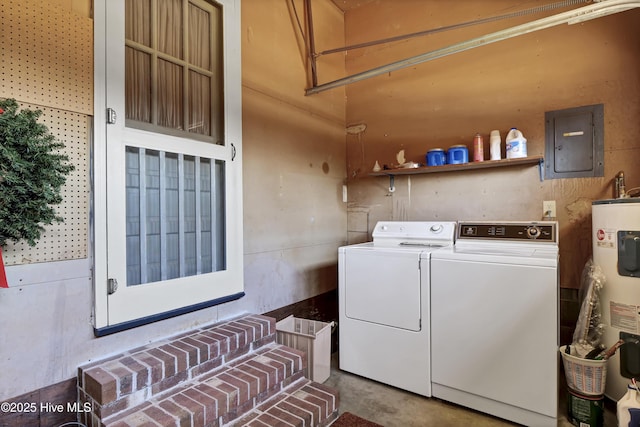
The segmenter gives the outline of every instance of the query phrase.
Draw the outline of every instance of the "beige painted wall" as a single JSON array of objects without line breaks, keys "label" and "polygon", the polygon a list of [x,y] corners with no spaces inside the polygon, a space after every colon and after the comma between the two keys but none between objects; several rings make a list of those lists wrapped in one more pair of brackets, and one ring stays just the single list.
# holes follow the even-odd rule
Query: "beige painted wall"
[{"label": "beige painted wall", "polygon": [[[307,83],[306,62],[290,0],[242,0],[242,17],[244,230],[245,296],[239,300],[99,338],[94,338],[92,324],[93,291],[91,258],[52,263],[46,262],[8,266],[7,273],[12,288],[0,290],[0,324],[4,325],[0,350],[0,402],[73,377],[79,365],[157,340],[204,324],[213,323],[247,311],[259,313],[273,310],[335,288],[337,279],[337,248],[346,241],[346,204],[342,202],[342,188],[346,175],[345,138],[345,90],[340,90],[314,97],[303,96]],[[87,44],[71,35],[43,41],[33,36],[39,21],[23,19],[24,0],[0,0],[0,22],[14,21],[28,28],[16,34],[0,34],[0,96],[10,96],[48,108],[61,108],[64,126],[74,127],[76,114],[63,114],[75,107],[34,98],[25,91],[9,92],[8,66],[28,70],[19,76],[20,83],[32,91],[34,70],[46,69],[54,64],[65,63],[89,82],[93,82],[92,41]],[[343,15],[331,2],[314,2],[314,15],[318,22],[318,44],[344,45]],[[55,0],[56,14],[40,10],[39,19],[52,19],[51,28],[56,28],[58,14],[67,22],[77,16],[88,18],[90,0]],[[84,121],[91,120],[92,90],[64,90],[63,101],[80,99],[90,106]],[[344,74],[344,59],[337,57],[322,66],[323,74],[336,77]],[[76,67],[61,55],[70,49],[83,49],[86,58]],[[87,164],[76,164],[77,169],[89,177]],[[297,11],[303,13],[302,0],[295,0]],[[83,188],[74,197],[89,197]],[[87,134],[85,143],[88,152],[92,139]],[[89,218],[87,214],[83,223],[88,229]],[[23,52],[36,51],[26,59]],[[49,40],[52,47],[41,49]],[[14,49],[8,49],[9,36]],[[46,87],[57,84],[45,81]],[[37,0],[28,0],[33,7]]]},{"label": "beige painted wall", "polygon": [[[349,186],[349,241],[366,240],[376,221],[383,219],[422,220],[442,219],[463,220],[541,220],[543,200],[556,200],[560,227],[561,287],[579,287],[580,275],[585,262],[591,254],[591,200],[613,197],[612,179],[619,170],[625,170],[628,188],[640,186],[640,47],[640,35],[636,29],[640,21],[640,10],[634,10],[579,24],[558,26],[355,83],[347,87],[347,125],[367,124],[365,132],[347,137],[347,170]],[[388,193],[389,179],[367,176],[377,160],[381,165],[396,163],[396,153],[404,148],[407,160],[425,163],[424,154],[432,148],[463,144],[471,147],[476,131],[484,136],[487,157],[490,130],[500,129],[503,140],[509,128],[515,126],[522,130],[529,142],[528,155],[545,155],[545,112],[600,103],[605,107],[605,172],[603,178],[583,178],[540,181],[537,166],[423,175],[396,178],[396,193]],[[519,5],[507,0],[413,1],[380,0],[346,12],[345,21],[347,45],[508,13],[546,3],[538,1]],[[545,16],[544,14],[476,26],[349,52],[346,58],[347,73],[351,74]]]},{"label": "beige painted wall", "polygon": [[[304,30],[304,9],[302,0],[296,0],[294,9],[291,2],[278,0],[243,0],[243,162],[244,200],[245,290],[247,295],[233,306],[234,311],[240,306],[256,312],[266,312],[328,291],[337,287],[337,248],[346,242],[346,204],[342,200],[342,186],[346,179],[344,89],[314,97],[304,97],[304,91],[308,86],[307,59],[295,14],[296,10]],[[313,2],[313,15],[318,45],[340,46],[344,44],[343,15],[332,2]],[[344,58],[336,57],[322,65],[322,74],[336,79],[345,73]]]}]

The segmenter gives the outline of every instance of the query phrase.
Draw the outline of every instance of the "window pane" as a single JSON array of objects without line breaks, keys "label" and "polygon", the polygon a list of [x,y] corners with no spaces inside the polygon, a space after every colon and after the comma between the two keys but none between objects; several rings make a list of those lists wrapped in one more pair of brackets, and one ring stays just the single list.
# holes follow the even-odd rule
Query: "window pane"
[{"label": "window pane", "polygon": [[201,259],[202,265],[201,269],[202,273],[207,273],[213,271],[213,262],[212,253],[213,255],[212,240],[213,236],[212,229],[212,194],[212,175],[211,162],[207,159],[203,159],[200,166],[200,192],[201,196],[200,213],[201,235]]},{"label": "window pane", "polygon": [[214,80],[214,86],[212,92],[212,109],[213,113],[212,118],[212,126],[211,135],[213,138],[213,142],[220,145],[224,145],[224,137],[225,133],[224,128],[224,101],[222,87],[222,80]]},{"label": "window pane", "polygon": [[192,156],[127,147],[126,154],[127,186],[126,190],[127,238],[127,285],[130,286],[222,270],[226,268],[224,221],[224,162]]},{"label": "window pane", "polygon": [[211,68],[212,72],[212,77],[211,86],[212,84],[211,106],[213,114],[211,135],[214,143],[223,145],[225,132],[224,125],[224,92],[223,88],[224,84],[223,71],[223,43],[222,10],[220,6],[213,8],[212,19],[212,64]]},{"label": "window pane", "polygon": [[182,42],[184,29],[182,23],[182,0],[158,0],[158,20],[157,24],[158,34],[158,50],[169,55],[179,59],[183,59],[183,49]]},{"label": "window pane", "polygon": [[151,63],[149,55],[126,46],[125,55],[125,66],[126,70],[125,85],[125,100],[126,104],[125,109],[126,118],[148,123],[151,123]]},{"label": "window pane", "polygon": [[146,282],[152,282],[161,280],[161,232],[160,225],[161,221],[160,202],[160,157],[158,152],[147,150],[145,153],[145,167],[146,231]]},{"label": "window pane", "polygon": [[185,256],[185,273],[187,276],[196,274],[196,214],[196,186],[195,159],[190,156],[185,156],[184,161],[184,220]]},{"label": "window pane", "polygon": [[210,14],[206,11],[190,3],[189,8],[189,63],[205,70],[211,71],[211,19]]},{"label": "window pane", "polygon": [[150,44],[151,36],[150,7],[150,0],[126,0],[125,8],[126,8],[125,14],[126,18],[125,25],[125,38],[148,47],[152,45]]},{"label": "window pane", "polygon": [[139,208],[140,204],[139,190],[140,182],[139,155],[137,150],[128,148],[126,152],[126,218],[127,282],[128,285],[135,285],[141,283],[140,258],[140,212]]},{"label": "window pane", "polygon": [[184,130],[183,121],[183,97],[182,74],[182,67],[160,59],[158,62],[158,79],[161,83],[158,87],[158,125],[174,129],[180,129]]},{"label": "window pane", "polygon": [[179,239],[180,225],[179,213],[180,209],[179,200],[179,178],[178,155],[173,153],[166,153],[165,160],[165,171],[166,203],[165,207],[166,213],[166,263],[167,267],[166,278],[169,279],[180,277],[180,260]]},{"label": "window pane", "polygon": [[211,135],[211,93],[210,78],[192,71],[190,72],[189,87],[189,132],[205,135]]},{"label": "window pane", "polygon": [[126,81],[125,96],[127,125],[149,131],[190,138],[205,142],[224,145],[223,47],[222,6],[215,2],[197,0],[126,0]]},{"label": "window pane", "polygon": [[212,240],[214,249],[213,258],[214,264],[213,271],[226,270],[226,250],[225,217],[226,207],[225,202],[226,198],[225,193],[225,163],[220,160],[215,160],[215,168],[212,175],[213,180],[212,187],[212,210],[213,214],[211,223],[214,234]]}]

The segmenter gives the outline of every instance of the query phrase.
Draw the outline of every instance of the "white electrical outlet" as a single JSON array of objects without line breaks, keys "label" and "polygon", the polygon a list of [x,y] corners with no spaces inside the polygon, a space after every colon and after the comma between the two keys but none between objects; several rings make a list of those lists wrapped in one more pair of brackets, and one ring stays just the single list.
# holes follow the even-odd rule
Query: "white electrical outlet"
[{"label": "white electrical outlet", "polygon": [[546,218],[555,218],[556,216],[556,204],[555,200],[550,200],[552,201],[543,201],[543,217]]}]

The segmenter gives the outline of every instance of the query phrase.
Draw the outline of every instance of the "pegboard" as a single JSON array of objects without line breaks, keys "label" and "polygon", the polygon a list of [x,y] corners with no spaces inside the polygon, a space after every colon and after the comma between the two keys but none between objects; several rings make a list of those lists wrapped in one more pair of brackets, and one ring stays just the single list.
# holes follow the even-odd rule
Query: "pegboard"
[{"label": "pegboard", "polygon": [[79,15],[68,8],[61,8],[54,2],[38,0],[0,0],[0,96],[34,104],[91,115],[93,114],[93,21],[87,17]]},{"label": "pegboard", "polygon": [[26,242],[10,243],[3,249],[3,258],[6,266],[12,265],[88,258],[88,253],[90,182],[89,160],[90,118],[83,114],[22,103],[18,103],[20,107],[43,111],[38,121],[46,125],[51,133],[66,146],[63,151],[75,168],[67,177],[66,182],[61,191],[63,203],[53,206],[57,213],[65,219],[63,223],[45,226],[45,230],[35,247],[30,247]]}]

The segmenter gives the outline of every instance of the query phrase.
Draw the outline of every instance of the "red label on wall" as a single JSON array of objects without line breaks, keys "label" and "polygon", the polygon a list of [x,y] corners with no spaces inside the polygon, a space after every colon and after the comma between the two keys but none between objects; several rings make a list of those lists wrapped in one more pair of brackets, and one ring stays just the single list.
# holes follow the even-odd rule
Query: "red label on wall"
[{"label": "red label on wall", "polygon": [[5,271],[4,263],[2,257],[2,249],[0,246],[0,287],[9,288],[6,276]]},{"label": "red label on wall", "polygon": [[597,234],[597,239],[600,240],[604,240],[605,236],[605,231],[602,229],[598,229]]}]

